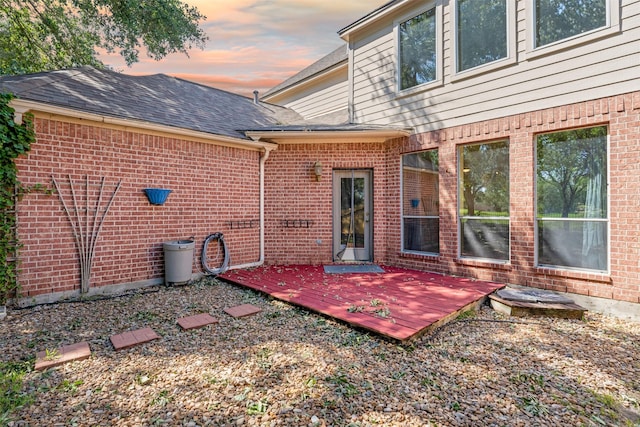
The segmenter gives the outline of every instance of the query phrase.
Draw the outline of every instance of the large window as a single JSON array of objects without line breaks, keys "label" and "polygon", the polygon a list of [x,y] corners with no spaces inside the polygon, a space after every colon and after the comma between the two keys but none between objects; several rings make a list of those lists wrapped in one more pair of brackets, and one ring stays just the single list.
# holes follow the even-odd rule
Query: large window
[{"label": "large window", "polygon": [[507,34],[508,30],[507,19],[507,0],[458,0],[456,4],[457,30],[456,36],[457,46],[457,71],[463,71],[506,58],[508,54]]},{"label": "large window", "polygon": [[539,135],[537,139],[537,245],[538,265],[586,269],[604,271],[608,269],[608,232],[607,155],[607,128],[602,126],[591,128]]},{"label": "large window", "polygon": [[398,25],[399,53],[399,86],[400,90],[406,89],[437,80],[437,64],[436,33],[437,29],[435,7],[422,13]]},{"label": "large window", "polygon": [[403,155],[402,161],[402,173],[403,185],[402,189],[403,235],[403,251],[410,251],[435,254],[439,253],[439,187],[438,154],[436,149],[422,152]]},{"label": "large window", "polygon": [[607,16],[608,0],[534,0],[535,8],[535,47],[543,46],[606,26],[607,22]]},{"label": "large window", "polygon": [[503,262],[509,260],[510,253],[509,218],[509,146],[507,140],[498,142],[459,146],[459,219],[460,241],[460,256],[492,260]]}]

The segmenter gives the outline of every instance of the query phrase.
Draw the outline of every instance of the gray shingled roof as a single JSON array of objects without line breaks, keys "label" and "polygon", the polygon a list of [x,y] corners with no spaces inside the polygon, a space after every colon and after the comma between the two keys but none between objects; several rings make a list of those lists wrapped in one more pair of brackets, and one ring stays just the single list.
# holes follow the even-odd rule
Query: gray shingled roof
[{"label": "gray shingled roof", "polygon": [[161,74],[145,76],[133,76],[107,70],[100,70],[90,67],[82,67],[72,69],[17,76],[0,76],[0,91],[13,93],[18,98],[118,118],[138,120],[218,135],[247,139],[243,130],[265,127],[271,128],[283,123],[283,117],[298,117],[295,113],[281,107],[263,103],[256,105],[251,99],[228,92]]},{"label": "gray shingled roof", "polygon": [[296,84],[304,80],[314,76],[342,62],[347,61],[348,57],[348,52],[347,45],[345,44],[304,69],[288,79],[266,92],[262,97],[263,98],[267,97]]}]

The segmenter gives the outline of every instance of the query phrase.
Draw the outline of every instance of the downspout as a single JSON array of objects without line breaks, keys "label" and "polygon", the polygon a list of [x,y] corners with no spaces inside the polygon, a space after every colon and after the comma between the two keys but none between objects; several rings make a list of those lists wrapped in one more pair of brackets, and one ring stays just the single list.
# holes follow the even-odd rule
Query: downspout
[{"label": "downspout", "polygon": [[264,263],[265,257],[265,219],[264,198],[265,164],[272,148],[268,147],[265,147],[259,163],[259,257],[258,261],[237,265],[233,265],[229,267],[229,270],[240,269],[246,269],[260,266]]}]

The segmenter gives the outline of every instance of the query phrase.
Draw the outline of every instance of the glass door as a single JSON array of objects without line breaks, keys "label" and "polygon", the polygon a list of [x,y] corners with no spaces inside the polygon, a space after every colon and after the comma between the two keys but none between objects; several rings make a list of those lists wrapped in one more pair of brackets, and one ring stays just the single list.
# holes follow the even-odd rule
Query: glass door
[{"label": "glass door", "polygon": [[359,261],[367,262],[372,260],[372,226],[371,215],[372,211],[371,170],[340,170],[334,171],[333,194],[334,217],[333,222],[333,247],[334,261],[352,262]]}]

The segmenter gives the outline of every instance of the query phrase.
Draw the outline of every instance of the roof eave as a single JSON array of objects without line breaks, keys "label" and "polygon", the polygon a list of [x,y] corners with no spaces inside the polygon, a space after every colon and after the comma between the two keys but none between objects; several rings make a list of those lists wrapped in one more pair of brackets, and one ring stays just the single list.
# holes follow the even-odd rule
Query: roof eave
[{"label": "roof eave", "polygon": [[73,109],[35,101],[15,98],[10,102],[10,106],[15,110],[14,117],[15,122],[20,124],[24,114],[33,113],[48,115],[52,118],[60,117],[69,118],[123,128],[126,130],[145,131],[197,140],[209,143],[248,150],[267,151],[277,148],[277,145],[268,142],[242,139],[174,126],[163,125],[141,120],[119,118],[100,114],[86,112]]},{"label": "roof eave", "polygon": [[251,130],[244,133],[255,141],[266,141],[279,144],[300,144],[315,143],[319,142],[324,143],[347,143],[352,142],[375,143],[383,143],[391,139],[411,136],[412,132],[407,129],[370,129],[346,130],[343,129],[339,130]]},{"label": "roof eave", "polygon": [[369,25],[382,19],[405,5],[406,1],[398,0],[392,0],[372,12],[349,25],[338,31],[338,35],[348,43],[352,34]]}]

